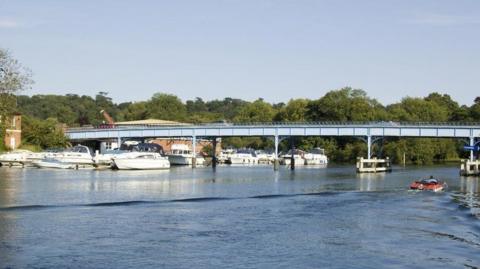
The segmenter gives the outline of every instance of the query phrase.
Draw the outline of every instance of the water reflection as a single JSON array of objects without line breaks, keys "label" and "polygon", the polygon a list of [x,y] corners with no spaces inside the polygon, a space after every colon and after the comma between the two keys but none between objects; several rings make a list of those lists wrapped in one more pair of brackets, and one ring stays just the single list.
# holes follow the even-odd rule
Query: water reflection
[{"label": "water reflection", "polygon": [[361,174],[357,174],[357,178],[359,179],[357,185],[358,190],[363,191],[377,191],[382,190],[384,189],[384,185],[385,173],[359,173]]},{"label": "water reflection", "polygon": [[462,177],[460,181],[460,195],[454,196],[454,199],[458,200],[463,206],[470,208],[472,214],[480,218],[480,186],[478,177],[473,178],[471,177]]},{"label": "water reflection", "polygon": [[[9,252],[7,242],[10,242],[14,236],[15,230],[15,217],[13,212],[0,212],[0,245],[6,245],[1,247],[2,251],[0,251],[0,261],[6,261],[6,263],[11,262],[13,253]],[[16,169],[6,168],[0,168],[0,205],[7,204],[11,203],[15,196],[15,192],[16,188],[12,187],[12,181],[13,175],[16,171]]]},{"label": "water reflection", "polygon": [[480,179],[478,177],[472,178],[474,177],[461,177],[460,182],[460,191],[464,193],[468,193],[472,194],[476,193],[480,193],[480,188],[479,181]]}]

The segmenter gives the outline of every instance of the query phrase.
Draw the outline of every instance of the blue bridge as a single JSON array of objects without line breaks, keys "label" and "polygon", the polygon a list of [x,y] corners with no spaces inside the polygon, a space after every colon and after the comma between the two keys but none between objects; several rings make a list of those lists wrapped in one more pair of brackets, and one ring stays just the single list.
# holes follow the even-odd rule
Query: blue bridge
[{"label": "blue bridge", "polygon": [[[102,141],[116,139],[120,142],[127,138],[191,138],[195,148],[196,138],[239,137],[269,137],[275,140],[275,153],[278,158],[278,145],[281,140],[289,137],[306,136],[337,137],[357,137],[364,140],[368,146],[368,158],[370,158],[372,144],[379,139],[387,137],[414,137],[437,138],[455,138],[462,139],[465,144],[474,148],[480,135],[480,123],[411,123],[389,122],[311,122],[307,123],[260,123],[238,124],[223,123],[217,124],[203,124],[155,125],[111,126],[107,128],[69,128],[65,133],[73,143],[91,140]],[[473,160],[473,150],[470,150],[470,159]]]}]

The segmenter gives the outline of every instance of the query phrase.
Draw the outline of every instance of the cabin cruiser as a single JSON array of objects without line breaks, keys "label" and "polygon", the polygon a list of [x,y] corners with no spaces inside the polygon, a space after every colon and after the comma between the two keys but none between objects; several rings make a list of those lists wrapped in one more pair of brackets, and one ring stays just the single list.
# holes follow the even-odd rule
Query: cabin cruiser
[{"label": "cabin cruiser", "polygon": [[310,151],[304,154],[303,157],[305,160],[305,164],[308,165],[324,165],[328,163],[328,159],[325,153],[324,149],[319,148],[315,148]]},{"label": "cabin cruiser", "polygon": [[30,154],[33,154],[33,152],[26,150],[16,150],[14,151],[5,153],[0,155],[0,163],[1,165],[10,166],[18,165],[22,166],[29,162],[27,158]]},{"label": "cabin cruiser", "polygon": [[[305,153],[304,151],[298,149],[294,149],[296,150],[293,150],[293,156],[295,163],[295,165],[305,165],[305,160],[303,157]],[[280,164],[285,165],[290,165],[291,163],[292,154],[292,150],[290,150],[286,153],[281,155],[279,159],[280,159]]]},{"label": "cabin cruiser", "polygon": [[220,163],[227,163],[230,156],[234,154],[235,154],[236,151],[232,148],[228,148],[223,150],[222,150],[217,157],[217,162]]},{"label": "cabin cruiser", "polygon": [[[171,147],[171,151],[167,156],[170,163],[170,164],[175,165],[192,165],[193,159],[194,154],[187,145],[183,144],[173,144]],[[196,156],[196,164],[199,165],[203,165],[205,161],[205,159],[201,156]]]},{"label": "cabin cruiser", "polygon": [[255,151],[248,149],[241,149],[230,155],[227,160],[226,163],[231,164],[258,164],[258,158],[255,153]]},{"label": "cabin cruiser", "polygon": [[421,190],[437,192],[441,191],[448,186],[446,184],[445,182],[441,182],[436,179],[432,176],[429,178],[415,181],[410,185],[410,189],[415,190]]},{"label": "cabin cruiser", "polygon": [[113,163],[116,168],[120,170],[147,170],[162,169],[166,169],[170,168],[170,163],[167,157],[163,157],[163,149],[160,145],[152,143],[139,143],[133,147],[131,152],[119,154],[113,158]]},{"label": "cabin cruiser", "polygon": [[57,168],[64,169],[93,168],[94,163],[92,155],[90,149],[86,146],[78,145],[61,152],[50,155],[46,154],[44,158],[42,159],[32,161],[32,165],[33,165],[39,168]]},{"label": "cabin cruiser", "polygon": [[113,166],[113,159],[117,157],[122,154],[130,152],[126,150],[114,149],[112,150],[106,150],[104,153],[100,154],[96,154],[94,157],[94,162],[97,167],[109,167]]},{"label": "cabin cruiser", "polygon": [[264,150],[256,150],[255,153],[256,157],[257,156],[259,164],[260,163],[269,164],[274,162],[275,158],[275,154],[273,152],[269,152]]}]

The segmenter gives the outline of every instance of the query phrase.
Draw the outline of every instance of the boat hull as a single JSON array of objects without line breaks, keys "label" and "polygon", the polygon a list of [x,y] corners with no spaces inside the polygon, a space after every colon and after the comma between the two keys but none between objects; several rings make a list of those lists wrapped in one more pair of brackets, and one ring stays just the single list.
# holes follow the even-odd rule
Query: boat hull
[{"label": "boat hull", "polygon": [[[190,156],[174,155],[168,155],[168,159],[171,165],[192,165],[192,159],[194,159]],[[206,160],[202,157],[196,157],[196,165],[203,165],[205,161]]]},{"label": "boat hull", "polygon": [[48,160],[38,160],[32,162],[32,165],[38,168],[45,168],[64,169],[74,169],[76,168],[76,164],[64,163],[58,161]]},{"label": "boat hull", "polygon": [[227,159],[227,163],[230,164],[257,164],[259,160],[253,157],[230,157]]},{"label": "boat hull", "polygon": [[120,170],[154,170],[169,169],[170,167],[170,163],[168,160],[164,159],[135,159],[124,158],[120,159],[114,159],[114,163],[116,168]]},{"label": "boat hull", "polygon": [[426,184],[419,182],[415,182],[410,185],[410,189],[415,190],[424,191],[428,191],[439,192],[444,190],[444,183],[430,184]]}]

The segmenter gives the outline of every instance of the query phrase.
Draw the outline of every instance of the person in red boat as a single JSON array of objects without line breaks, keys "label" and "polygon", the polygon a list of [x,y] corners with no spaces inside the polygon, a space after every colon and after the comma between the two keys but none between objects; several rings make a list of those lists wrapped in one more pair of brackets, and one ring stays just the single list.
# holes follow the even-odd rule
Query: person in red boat
[{"label": "person in red boat", "polygon": [[446,184],[440,182],[432,176],[429,177],[431,178],[425,179],[421,179],[423,180],[413,182],[410,186],[410,189],[417,190],[428,190],[436,192],[439,191],[443,190],[446,185]]}]

